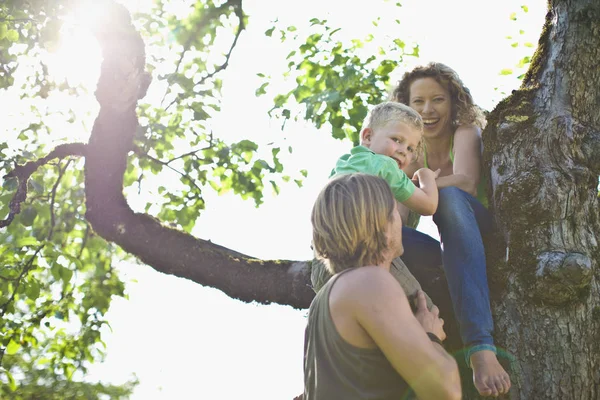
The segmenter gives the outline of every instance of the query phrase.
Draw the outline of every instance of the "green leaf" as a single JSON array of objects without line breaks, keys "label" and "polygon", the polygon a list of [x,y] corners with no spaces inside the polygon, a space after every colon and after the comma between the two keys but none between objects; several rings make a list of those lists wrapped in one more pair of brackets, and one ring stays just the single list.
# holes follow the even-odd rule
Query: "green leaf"
[{"label": "green leaf", "polygon": [[25,226],[29,226],[33,225],[33,223],[37,216],[37,210],[33,207],[29,206],[31,207],[26,208],[21,214],[21,223]]},{"label": "green leaf", "polygon": [[510,19],[514,21],[518,20],[517,19],[516,14],[516,12],[514,12],[510,14]]},{"label": "green leaf", "polygon": [[5,354],[9,355],[13,355],[16,354],[21,347],[21,345],[13,340],[14,339],[11,339],[5,350]]},{"label": "green leaf", "polygon": [[31,280],[27,286],[26,289],[26,294],[28,298],[32,300],[36,300],[39,297],[40,293],[40,288],[39,283],[35,280]]},{"label": "green leaf", "polygon": [[271,184],[275,194],[279,195],[280,191],[280,190],[278,186],[274,181],[271,180],[269,181]]},{"label": "green leaf", "polygon": [[269,84],[269,82],[264,82],[257,90],[256,88],[255,95],[258,97],[262,95],[266,94],[266,88]]},{"label": "green leaf", "polygon": [[60,272],[60,276],[63,281],[65,285],[69,283],[73,275],[73,271],[71,269],[63,267],[61,267]]},{"label": "green leaf", "polygon": [[44,191],[43,185],[39,183],[35,180],[34,179],[30,179],[28,183],[29,183],[35,192],[39,193],[43,193]]},{"label": "green leaf", "polygon": [[41,243],[34,237],[24,237],[17,239],[15,242],[15,246],[21,248],[19,247],[31,246],[29,247],[37,246]]},{"label": "green leaf", "polygon": [[527,5],[522,5],[521,8],[526,14],[529,10]]},{"label": "green leaf", "polygon": [[7,31],[5,36],[7,40],[11,42],[15,42],[19,40],[19,35],[18,31],[12,29]]},{"label": "green leaf", "polygon": [[509,75],[513,73],[513,70],[508,68],[504,68],[506,69],[502,69],[499,74],[502,75]]},{"label": "green leaf", "polygon": [[531,57],[529,56],[527,56],[525,57],[519,61],[518,66],[520,68],[524,67],[527,64],[531,62]]},{"label": "green leaf", "polygon": [[275,29],[275,27],[271,27],[270,29],[266,30],[264,34],[269,37],[271,37]]},{"label": "green leaf", "polygon": [[16,382],[14,378],[10,372],[8,370],[4,369],[3,372],[6,374],[10,390],[13,392],[15,392],[17,388]]}]

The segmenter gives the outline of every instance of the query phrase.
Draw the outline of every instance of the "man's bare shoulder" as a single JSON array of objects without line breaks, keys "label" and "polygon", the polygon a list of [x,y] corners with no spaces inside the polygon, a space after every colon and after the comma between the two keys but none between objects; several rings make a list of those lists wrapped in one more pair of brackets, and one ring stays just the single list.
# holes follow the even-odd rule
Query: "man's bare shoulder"
[{"label": "man's bare shoulder", "polygon": [[347,291],[353,293],[350,298],[363,300],[363,297],[367,299],[371,299],[380,295],[385,295],[394,294],[399,295],[403,294],[402,288],[396,280],[388,270],[384,268],[376,266],[365,266],[349,271],[338,278],[336,285],[336,292],[341,293]]}]

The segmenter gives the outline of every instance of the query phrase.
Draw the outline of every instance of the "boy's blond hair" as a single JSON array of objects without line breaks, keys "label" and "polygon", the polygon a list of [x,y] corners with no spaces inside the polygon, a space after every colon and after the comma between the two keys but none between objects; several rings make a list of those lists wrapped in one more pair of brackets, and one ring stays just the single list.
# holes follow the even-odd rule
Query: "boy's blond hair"
[{"label": "boy's blond hair", "polygon": [[379,103],[369,111],[363,123],[362,129],[368,128],[375,130],[384,126],[390,122],[402,122],[418,130],[422,133],[424,128],[422,119],[418,112],[403,103],[395,102],[389,102]]},{"label": "boy's blond hair", "polygon": [[324,259],[326,267],[332,275],[347,269],[369,265],[378,265],[383,259],[388,246],[387,230],[395,209],[395,200],[390,188],[386,181],[379,177],[360,173],[354,173],[338,176],[332,179],[319,194],[313,208],[311,218],[313,229],[313,246],[317,257]]}]

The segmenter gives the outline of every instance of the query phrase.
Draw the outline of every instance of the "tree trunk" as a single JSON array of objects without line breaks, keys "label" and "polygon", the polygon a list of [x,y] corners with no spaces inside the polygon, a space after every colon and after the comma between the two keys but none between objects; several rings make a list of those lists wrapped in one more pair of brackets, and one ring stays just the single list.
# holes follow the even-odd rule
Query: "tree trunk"
[{"label": "tree trunk", "polygon": [[491,113],[484,135],[484,158],[490,177],[493,209],[505,243],[496,245],[495,252],[503,255],[490,266],[492,297],[497,343],[514,356],[511,399],[559,399],[596,400],[600,398],[600,298],[597,237],[600,230],[598,195],[598,179],[600,169],[600,0],[552,0],[538,48],[521,88],[504,101]]}]

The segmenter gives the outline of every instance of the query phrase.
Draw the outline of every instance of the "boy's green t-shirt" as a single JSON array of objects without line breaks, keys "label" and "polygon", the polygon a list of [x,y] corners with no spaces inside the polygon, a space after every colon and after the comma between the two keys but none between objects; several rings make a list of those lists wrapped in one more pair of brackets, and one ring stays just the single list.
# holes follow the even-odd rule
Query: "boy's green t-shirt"
[{"label": "boy's green t-shirt", "polygon": [[377,154],[363,146],[357,146],[352,148],[349,154],[346,154],[339,158],[334,169],[331,172],[330,177],[338,175],[353,173],[362,173],[379,176],[388,182],[397,201],[402,202],[406,201],[414,192],[416,187],[406,174],[399,168],[397,162],[390,157],[381,154]]}]

